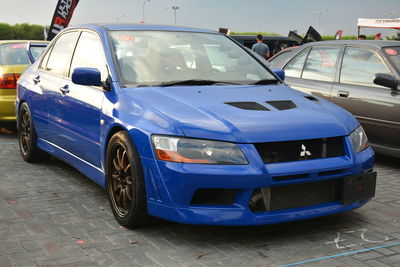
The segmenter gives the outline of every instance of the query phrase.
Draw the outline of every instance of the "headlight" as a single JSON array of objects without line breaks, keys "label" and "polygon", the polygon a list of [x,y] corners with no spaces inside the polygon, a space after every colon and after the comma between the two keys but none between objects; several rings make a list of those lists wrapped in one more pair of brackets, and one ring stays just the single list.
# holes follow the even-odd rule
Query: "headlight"
[{"label": "headlight", "polygon": [[360,126],[350,134],[350,136],[352,143],[353,149],[355,153],[358,153],[364,150],[369,147],[368,140],[368,139],[365,132],[362,127],[363,126]]},{"label": "headlight", "polygon": [[243,153],[237,145],[232,143],[207,140],[184,138],[164,136],[155,135],[152,138],[158,159],[168,161],[186,163],[218,164],[233,165],[244,165],[249,163]]}]

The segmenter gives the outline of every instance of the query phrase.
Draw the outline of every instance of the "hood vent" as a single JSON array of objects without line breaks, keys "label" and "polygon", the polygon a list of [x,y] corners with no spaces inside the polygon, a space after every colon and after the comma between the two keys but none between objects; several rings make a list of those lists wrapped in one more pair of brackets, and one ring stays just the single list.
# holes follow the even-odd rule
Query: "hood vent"
[{"label": "hood vent", "polygon": [[314,102],[319,102],[318,99],[317,99],[313,96],[303,96],[306,98]]},{"label": "hood vent", "polygon": [[269,109],[264,106],[259,104],[256,102],[226,102],[224,103],[241,109],[248,110],[269,111]]},{"label": "hood vent", "polygon": [[266,101],[266,103],[270,105],[279,110],[285,110],[297,108],[297,106],[292,101],[288,100],[284,101]]}]

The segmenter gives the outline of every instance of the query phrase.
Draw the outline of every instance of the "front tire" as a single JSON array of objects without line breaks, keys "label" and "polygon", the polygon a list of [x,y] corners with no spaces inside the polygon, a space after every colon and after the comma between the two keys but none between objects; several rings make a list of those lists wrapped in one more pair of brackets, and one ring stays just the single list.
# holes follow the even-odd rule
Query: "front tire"
[{"label": "front tire", "polygon": [[22,156],[25,161],[31,163],[38,162],[42,161],[48,157],[48,155],[37,147],[37,138],[30,110],[28,104],[25,102],[21,104],[18,116],[18,135],[19,145],[20,151]]},{"label": "front tire", "polygon": [[115,218],[122,226],[129,227],[138,227],[147,225],[151,219],[147,212],[147,202],[145,185],[142,167],[139,156],[135,147],[129,136],[126,132],[121,131],[112,136],[107,147],[106,162],[106,172],[107,190],[111,207]]}]

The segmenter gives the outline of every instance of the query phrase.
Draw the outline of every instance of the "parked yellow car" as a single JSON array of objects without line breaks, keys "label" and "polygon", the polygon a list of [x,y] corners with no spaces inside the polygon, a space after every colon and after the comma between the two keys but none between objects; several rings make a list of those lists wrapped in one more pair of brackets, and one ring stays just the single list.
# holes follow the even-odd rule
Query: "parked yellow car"
[{"label": "parked yellow car", "polygon": [[6,40],[8,41],[0,41],[0,124],[4,124],[5,122],[16,121],[15,111],[16,85],[18,79],[27,66],[29,66],[43,51],[47,47],[47,42],[43,41]]}]

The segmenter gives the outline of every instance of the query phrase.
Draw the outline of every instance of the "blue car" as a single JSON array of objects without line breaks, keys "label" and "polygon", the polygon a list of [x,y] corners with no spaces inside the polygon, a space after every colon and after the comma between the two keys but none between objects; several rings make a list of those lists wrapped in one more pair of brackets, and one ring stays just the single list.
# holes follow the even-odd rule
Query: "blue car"
[{"label": "blue car", "polygon": [[323,99],[293,90],[283,83],[283,71],[272,71],[254,55],[226,36],[211,31],[179,27],[147,25],[85,25],[65,29],[52,42],[41,56],[18,80],[17,114],[21,155],[26,162],[36,162],[50,155],[66,162],[107,190],[112,210],[117,221],[125,227],[136,227],[148,224],[156,217],[182,223],[218,225],[261,225],[305,219],[347,211],[360,207],[375,195],[376,174],[373,170],[374,156],[362,127],[350,113]]}]

